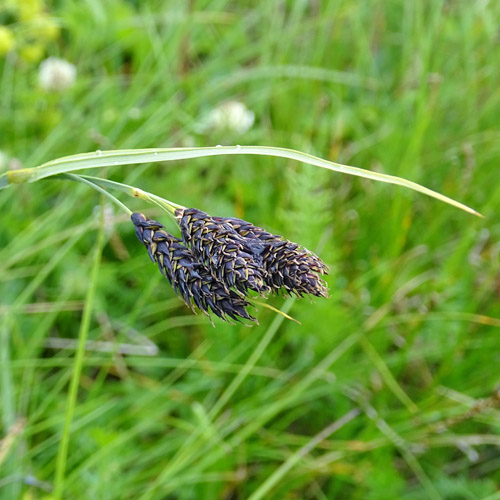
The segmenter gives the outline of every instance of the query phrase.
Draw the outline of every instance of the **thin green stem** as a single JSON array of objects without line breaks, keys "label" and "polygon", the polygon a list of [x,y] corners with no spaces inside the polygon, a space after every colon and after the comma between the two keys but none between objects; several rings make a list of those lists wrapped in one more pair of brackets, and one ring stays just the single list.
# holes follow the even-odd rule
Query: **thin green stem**
[{"label": "thin green stem", "polygon": [[71,425],[75,410],[78,390],[84,359],[85,347],[89,330],[96,287],[104,239],[104,204],[102,201],[101,208],[100,223],[90,276],[90,282],[86,297],[85,306],[80,327],[78,344],[68,396],[64,425],[60,444],[56,461],[56,468],[54,492],[53,496],[54,500],[61,500],[63,496],[64,484],[69,444]]},{"label": "thin green stem", "polygon": [[242,369],[232,381],[210,410],[210,417],[215,418],[237,390],[258,361],[273,338],[293,305],[296,301],[296,297],[291,297],[286,300],[281,309],[284,314],[276,316],[258,345]]},{"label": "thin green stem", "polygon": [[67,173],[68,174],[62,174],[57,176],[58,178],[70,180],[84,183],[90,186],[94,189],[98,191],[109,199],[128,214],[129,216],[133,213],[128,207],[119,200],[104,189],[99,186],[94,182],[80,175]]},{"label": "thin green stem", "polygon": [[285,317],[285,318],[294,322],[300,325],[302,324],[299,321],[287,314],[283,311],[278,309],[271,305],[261,301],[255,299],[251,297],[247,297],[247,300],[253,304],[258,305],[256,306],[261,306],[270,310]]},{"label": "thin green stem", "polygon": [[126,184],[97,177],[85,175],[79,177],[89,180],[89,181],[104,187],[119,190],[132,197],[141,199],[150,203],[157,205],[171,214],[174,214],[176,209],[182,209],[186,208],[183,206],[149,192],[143,190]]},{"label": "thin green stem", "polygon": [[71,174],[60,174],[54,177],[71,180],[80,182],[84,182],[103,193],[116,203],[120,204],[121,208],[126,210],[129,216],[132,212],[108,192],[105,188],[118,190],[134,198],[138,198],[155,205],[159,207],[173,217],[177,208],[183,209],[185,207],[143,190],[129,185],[110,180],[92,176]]},{"label": "thin green stem", "polygon": [[310,440],[307,444],[303,446],[285,460],[251,495],[247,500],[260,500],[266,497],[271,489],[302,459],[314,449],[320,443],[328,438],[332,434],[351,421],[359,415],[360,411],[354,408],[338,420],[329,425]]}]

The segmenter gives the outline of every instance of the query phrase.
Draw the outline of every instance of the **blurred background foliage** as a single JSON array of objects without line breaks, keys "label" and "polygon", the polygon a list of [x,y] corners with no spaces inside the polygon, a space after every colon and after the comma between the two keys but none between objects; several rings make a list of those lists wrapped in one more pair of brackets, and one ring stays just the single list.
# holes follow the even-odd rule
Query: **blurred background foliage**
[{"label": "blurred background foliage", "polygon": [[[289,147],[348,164],[409,178],[472,206],[486,215],[482,220],[404,189],[340,175],[278,158],[236,156],[110,169],[96,173],[151,191],[172,201],[219,215],[242,217],[318,252],[331,267],[329,300],[285,302],[300,326],[261,308],[258,327],[233,326],[193,315],[173,293],[136,240],[131,222],[113,207],[106,206],[106,243],[100,268],[90,336],[93,341],[111,342],[112,352],[98,351],[104,344],[89,345],[71,435],[64,498],[101,499],[465,499],[500,500],[500,409],[496,408],[500,360],[500,236],[499,209],[500,106],[498,53],[500,2],[483,0],[293,0],[244,1],[8,0],[0,3],[0,170],[28,167],[65,155],[104,149],[251,144]],[[51,499],[55,466],[77,338],[99,218],[99,195],[83,186],[48,180],[0,192],[1,396],[0,499]],[[43,85],[38,65],[49,56],[64,59],[76,67],[75,81],[57,90]],[[214,111],[235,102],[254,116],[245,126],[214,121]],[[175,232],[165,215],[138,202],[126,200],[131,208],[162,219]],[[158,346],[156,356],[141,355],[148,338]],[[310,443],[312,438],[335,421],[339,429]],[[119,347],[134,344],[133,355],[119,354]],[[269,301],[282,308],[283,298]]]}]

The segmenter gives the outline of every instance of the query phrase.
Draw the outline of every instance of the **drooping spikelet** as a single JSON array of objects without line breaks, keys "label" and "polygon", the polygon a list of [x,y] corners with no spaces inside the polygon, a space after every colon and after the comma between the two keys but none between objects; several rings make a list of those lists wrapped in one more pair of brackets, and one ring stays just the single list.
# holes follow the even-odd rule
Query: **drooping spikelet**
[{"label": "drooping spikelet", "polygon": [[214,277],[226,284],[227,289],[233,288],[242,293],[252,290],[261,294],[271,290],[266,283],[266,272],[263,266],[261,254],[264,249],[263,243],[257,238],[246,238],[239,235],[231,225],[219,221],[202,211],[194,208],[178,209],[175,214],[180,227],[183,241],[211,272]]},{"label": "drooping spikelet", "polygon": [[151,260],[157,263],[160,270],[173,286],[174,290],[192,310],[196,307],[208,315],[211,311],[220,318],[226,320],[230,318],[237,320],[242,318],[257,322],[245,309],[250,303],[232,290],[228,290],[226,286],[213,276],[210,272],[183,243],[180,239],[166,232],[163,225],[138,213],[133,213],[131,219],[135,226],[136,234],[139,240],[147,249]]},{"label": "drooping spikelet", "polygon": [[281,236],[273,234],[242,219],[227,217],[213,217],[220,224],[229,225],[242,237],[258,240],[264,244],[264,248],[259,252],[265,272],[265,283],[276,292],[283,288],[290,294],[293,293],[299,296],[306,294],[327,297],[328,291],[325,283],[319,275],[328,273],[328,268],[319,257],[297,244],[285,239]]}]

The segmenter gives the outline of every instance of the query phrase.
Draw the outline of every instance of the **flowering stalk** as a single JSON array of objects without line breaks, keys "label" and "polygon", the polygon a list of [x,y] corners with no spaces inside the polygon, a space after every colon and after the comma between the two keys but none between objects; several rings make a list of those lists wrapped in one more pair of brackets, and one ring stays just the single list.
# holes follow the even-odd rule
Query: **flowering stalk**
[{"label": "flowering stalk", "polygon": [[155,205],[161,208],[173,216],[176,210],[184,207],[156,195],[132,186],[125,184],[101,178],[91,176],[72,174],[58,174],[55,178],[63,179],[86,183],[104,194],[109,198],[129,215],[131,215],[132,211],[103,188],[109,188],[121,191],[133,198],[138,198]]},{"label": "flowering stalk", "polygon": [[207,314],[211,312],[224,319],[242,319],[255,320],[245,309],[253,300],[250,296],[251,291],[261,294],[281,292],[299,297],[306,295],[327,297],[328,293],[325,281],[320,277],[328,272],[328,268],[318,257],[299,245],[243,220],[234,218],[214,217],[195,208],[187,208],[132,186],[108,180],[73,173],[83,169],[184,159],[206,156],[244,154],[276,156],[301,161],[317,167],[405,187],[435,198],[475,215],[482,216],[470,207],[406,179],[336,163],[296,151],[282,148],[251,146],[218,146],[214,148],[186,148],[104,151],[70,156],[46,163],[38,167],[12,170],[0,175],[0,190],[19,183],[33,182],[49,177],[56,177],[85,183],[104,194],[128,214],[133,213],[125,205],[109,193],[106,189],[114,189],[162,208],[178,222],[181,233],[181,240],[166,232],[161,224],[140,214],[131,215],[139,239],[146,247],[152,260],[157,263],[178,294],[192,308],[196,307]]},{"label": "flowering stalk", "polygon": [[[145,245],[152,261],[157,263],[162,274],[169,280],[175,291],[192,310],[199,309],[208,315],[212,312],[224,320],[241,318],[256,321],[244,308],[253,303],[261,305],[248,295],[251,290],[263,296],[269,292],[278,293],[282,292],[300,297],[308,294],[323,297],[329,296],[326,284],[319,276],[328,272],[328,267],[314,254],[294,243],[241,219],[229,217],[213,217],[197,208],[186,208],[160,197],[128,185],[95,177],[72,174],[61,174],[56,177],[85,183],[107,196],[130,216],[135,226],[138,239]],[[168,233],[162,224],[132,211],[107,191],[105,187],[119,190],[132,197],[139,198],[160,207],[175,218],[179,224],[182,240]]]}]

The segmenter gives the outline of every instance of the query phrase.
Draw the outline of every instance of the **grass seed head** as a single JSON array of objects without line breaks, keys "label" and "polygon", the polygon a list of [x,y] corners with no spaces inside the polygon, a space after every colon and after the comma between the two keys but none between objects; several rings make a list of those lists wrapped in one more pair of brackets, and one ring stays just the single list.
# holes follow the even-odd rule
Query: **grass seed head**
[{"label": "grass seed head", "polygon": [[315,255],[309,252],[295,243],[285,240],[280,242],[273,242],[267,246],[263,254],[263,261],[267,274],[267,278],[266,282],[275,292],[283,288],[287,293],[302,296],[309,294],[328,298],[328,289],[325,281],[319,276],[328,272],[328,267]]},{"label": "grass seed head", "polygon": [[176,215],[181,231],[183,241],[211,272],[214,277],[225,284],[228,290],[235,289],[242,293],[252,290],[263,295],[271,289],[266,283],[266,272],[263,266],[261,255],[264,249],[263,243],[258,238],[246,238],[238,234],[232,226],[214,218],[202,211],[194,208],[178,209]]},{"label": "grass seed head", "polygon": [[189,248],[185,246],[182,240],[166,232],[164,226],[155,220],[150,219],[139,213],[133,213],[131,219],[134,224],[137,237],[146,248],[152,261],[157,263],[160,270],[172,285],[174,290],[184,301],[187,305],[193,309],[197,308],[208,315],[211,311],[217,316],[226,321],[230,318],[237,321],[241,318],[256,322],[255,318],[248,313],[245,308],[251,304],[244,297],[229,289],[210,272]]},{"label": "grass seed head", "polygon": [[248,238],[254,238],[264,243],[284,241],[283,236],[275,235],[242,219],[230,217],[213,217],[213,219],[222,224],[229,225],[233,229],[241,236]]},{"label": "grass seed head", "polygon": [[328,273],[329,269],[319,257],[297,244],[285,239],[281,236],[273,234],[242,219],[233,218],[213,217],[218,223],[232,227],[238,234],[246,239],[256,240],[265,245],[259,254],[265,271],[265,282],[275,293],[284,288],[287,293],[299,296],[310,294],[317,296],[328,297],[328,291],[325,281],[321,279],[320,275]]}]

